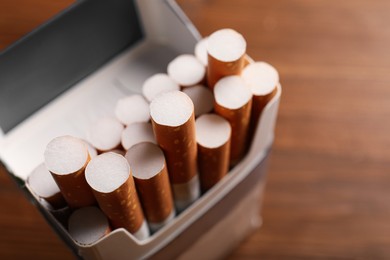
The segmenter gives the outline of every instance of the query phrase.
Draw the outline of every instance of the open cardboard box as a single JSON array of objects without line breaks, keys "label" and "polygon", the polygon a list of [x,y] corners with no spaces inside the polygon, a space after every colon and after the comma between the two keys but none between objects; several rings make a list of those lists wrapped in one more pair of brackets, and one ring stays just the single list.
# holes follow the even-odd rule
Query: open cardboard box
[{"label": "open cardboard box", "polygon": [[156,258],[211,259],[220,257],[231,251],[240,241],[261,224],[260,209],[265,180],[267,157],[274,138],[274,129],[281,92],[280,84],[277,93],[264,110],[249,151],[243,160],[231,170],[225,178],[167,225],[144,241],[139,241],[123,229],[118,229],[90,246],[83,246],[74,242],[64,227],[31,191],[26,180],[28,175],[43,159],[43,154],[46,144],[54,137],[67,134],[84,138],[88,125],[103,115],[112,115],[116,101],[123,96],[141,92],[141,86],[145,79],[158,72],[165,72],[167,63],[178,55],[184,53],[193,53],[195,43],[200,39],[200,35],[174,1],[152,0],[116,0],[110,1],[86,0],[77,2],[65,11],[12,46],[0,55],[0,124],[4,132],[0,137],[0,159],[10,174],[21,182],[21,187],[62,239],[78,255],[86,259],[123,259]]}]

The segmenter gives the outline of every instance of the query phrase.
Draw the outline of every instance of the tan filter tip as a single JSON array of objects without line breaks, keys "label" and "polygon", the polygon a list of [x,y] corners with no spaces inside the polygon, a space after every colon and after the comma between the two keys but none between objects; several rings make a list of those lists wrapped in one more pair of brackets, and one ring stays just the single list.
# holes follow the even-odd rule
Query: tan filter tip
[{"label": "tan filter tip", "polygon": [[153,121],[160,125],[174,127],[182,125],[188,121],[192,115],[194,110],[194,106],[192,100],[188,96],[188,95],[180,91],[172,91],[160,95],[151,102],[150,107],[150,111]]},{"label": "tan filter tip", "polygon": [[134,178],[140,179],[147,180],[152,178],[163,170],[165,166],[165,160],[164,155],[160,148],[156,145],[152,143],[147,142],[143,142],[138,144],[134,146],[127,152],[125,157],[129,163],[132,170],[132,175],[133,173]]},{"label": "tan filter tip", "polygon": [[231,128],[230,123],[225,119],[220,116],[213,114],[207,114],[199,117],[196,121],[196,132],[198,147],[198,164],[200,180],[202,191],[207,191],[224,177],[228,171],[229,165],[230,148]]},{"label": "tan filter tip", "polygon": [[92,244],[100,239],[110,232],[110,228],[108,220],[101,210],[96,207],[86,207],[77,210],[72,213],[69,219],[68,224],[68,229],[69,233],[74,240],[78,243],[83,245],[87,245]]},{"label": "tan filter tip", "polygon": [[169,63],[167,68],[168,74],[171,78],[181,86],[184,87],[192,86],[198,84],[205,78],[206,70],[205,66],[193,55],[184,54],[177,57]]},{"label": "tan filter tip", "polygon": [[214,95],[216,103],[221,106],[225,108],[233,110],[238,109],[247,104],[252,97],[251,91],[243,79],[239,76],[228,76],[219,80],[216,84],[214,88]]},{"label": "tan filter tip", "polygon": [[55,138],[50,142],[49,142],[44,153],[45,164],[47,169],[51,172],[57,175],[66,175],[74,173],[78,171],[83,168],[89,159],[88,150],[86,143],[80,139],[70,136],[62,136]]},{"label": "tan filter tip", "polygon": [[231,128],[229,122],[220,116],[213,114],[206,114],[199,117],[196,121],[196,133],[197,143],[206,148],[217,148],[223,145],[229,141],[231,134]]},{"label": "tan filter tip", "polygon": [[269,64],[265,62],[256,62],[250,64],[244,68],[241,75],[246,83],[250,88],[254,96],[264,96],[270,94],[275,88],[279,82],[279,75],[277,71],[274,67]]},{"label": "tan filter tip", "polygon": [[158,95],[162,93],[163,93],[176,90],[180,90],[180,86],[171,78],[166,74],[164,73],[159,73],[152,76],[145,81],[142,87],[142,92],[146,99],[150,102]]},{"label": "tan filter tip", "polygon": [[208,54],[215,58],[217,60],[224,62],[232,62],[237,60],[241,58],[245,54],[246,50],[246,42],[243,36],[234,30],[232,29],[222,29],[215,32],[208,37],[207,44],[207,48]]},{"label": "tan filter tip", "polygon": [[115,149],[120,145],[121,141],[121,135],[124,127],[116,118],[112,117],[105,117],[98,119],[95,123],[91,125],[88,134],[88,140],[95,148],[101,152],[103,152]]},{"label": "tan filter tip", "polygon": [[85,172],[85,176],[88,183],[92,189],[101,193],[110,193],[116,190],[125,183],[130,176],[130,167],[126,159],[121,155],[113,152],[109,152],[100,155],[92,159],[87,166]]},{"label": "tan filter tip", "polygon": [[128,150],[126,157],[132,169],[133,175],[139,196],[142,203],[147,220],[151,223],[163,223],[173,213],[173,199],[168,174],[166,167],[164,155],[162,151],[157,145],[148,142],[144,142],[133,146],[132,148]]}]

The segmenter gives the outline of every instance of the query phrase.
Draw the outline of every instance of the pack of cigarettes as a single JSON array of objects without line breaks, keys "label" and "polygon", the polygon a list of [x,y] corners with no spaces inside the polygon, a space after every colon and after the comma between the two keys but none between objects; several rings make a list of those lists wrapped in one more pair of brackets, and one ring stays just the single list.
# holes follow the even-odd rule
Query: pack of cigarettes
[{"label": "pack of cigarettes", "polygon": [[[266,61],[253,61],[247,53],[245,36],[231,28],[222,28],[205,37],[201,36],[174,1],[137,0],[131,1],[119,0],[105,3],[94,1],[75,3],[72,7],[8,50],[5,57],[0,57],[0,68],[8,67],[4,72],[6,88],[0,96],[4,97],[10,87],[26,90],[25,96],[32,95],[42,87],[45,93],[23,107],[23,98],[13,97],[8,100],[0,100],[11,111],[13,105],[22,107],[14,117],[0,112],[0,124],[3,133],[0,139],[0,160],[57,233],[76,255],[86,259],[213,259],[223,257],[251,232],[261,226],[261,200],[264,189],[268,155],[272,145],[281,89],[278,71]],[[26,70],[22,81],[11,75],[18,75]],[[58,28],[66,28],[58,40]],[[14,63],[7,67],[10,58],[14,58]],[[104,16],[110,22],[100,23]],[[79,21],[87,26],[75,26]],[[58,61],[58,50],[63,60]],[[41,42],[47,40],[43,50]],[[57,42],[62,41],[60,50]]]}]

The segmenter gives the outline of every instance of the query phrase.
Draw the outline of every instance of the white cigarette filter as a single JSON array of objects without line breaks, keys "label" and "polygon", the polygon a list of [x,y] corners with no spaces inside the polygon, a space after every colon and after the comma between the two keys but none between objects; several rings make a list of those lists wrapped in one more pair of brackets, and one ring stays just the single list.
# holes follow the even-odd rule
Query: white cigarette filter
[{"label": "white cigarette filter", "polygon": [[112,117],[103,117],[98,119],[95,123],[91,125],[88,133],[88,141],[97,149],[99,153],[110,151],[121,147],[121,135],[124,127],[116,118]]},{"label": "white cigarette filter", "polygon": [[251,135],[255,132],[259,119],[264,108],[267,104],[273,97],[276,93],[277,89],[276,87],[279,82],[279,75],[277,71],[274,67],[269,64],[265,62],[256,62],[250,64],[243,69],[242,73],[242,77],[252,92],[253,96],[251,116],[251,125],[250,129]]},{"label": "white cigarette filter", "polygon": [[215,32],[209,36],[207,41],[208,63],[207,77],[208,87],[213,89],[218,80],[225,76],[236,75],[240,74],[245,64],[246,42],[243,36],[237,32],[231,29],[222,29]]},{"label": "white cigarette filter", "polygon": [[194,55],[184,54],[178,56],[168,64],[167,70],[170,77],[182,87],[186,87],[193,86],[199,84],[204,81],[206,73],[206,68]]},{"label": "white cigarette filter", "polygon": [[207,43],[207,37],[206,37],[197,42],[197,43],[195,46],[194,52],[196,57],[201,61],[204,66],[207,66],[208,64],[208,60]]},{"label": "white cigarette filter", "polygon": [[229,169],[230,144],[231,134],[231,126],[227,120],[215,114],[206,114],[199,117],[196,121],[196,133],[198,148],[198,165],[201,188],[203,192],[207,191],[222,179],[227,173]]},{"label": "white cigarette filter", "polygon": [[[185,93],[178,91],[172,91],[160,95],[153,100],[150,105],[153,130],[157,141],[164,153],[166,159],[170,181],[172,185],[173,193],[176,207],[179,211],[186,207],[198,198],[200,193],[199,182],[197,175],[197,149],[195,131],[194,107],[192,101]],[[179,191],[176,187],[180,187]]]},{"label": "white cigarette filter", "polygon": [[187,94],[191,99],[194,105],[194,109],[195,117],[211,112],[213,110],[214,102],[214,97],[212,91],[208,88],[203,85],[197,85],[195,86],[183,89],[183,92]]},{"label": "white cigarette filter", "polygon": [[232,130],[230,156],[230,166],[233,166],[239,162],[245,154],[246,148],[246,143],[249,126],[252,101],[252,94],[249,88],[240,76],[228,76],[219,80],[216,84],[214,89],[215,105],[215,112],[224,118],[230,123]]},{"label": "white cigarette filter", "polygon": [[139,123],[135,123],[128,125],[122,133],[122,135],[121,142],[123,147],[126,151],[136,144],[143,142],[147,142],[156,143],[156,141],[153,133],[152,124],[150,123],[143,122]]},{"label": "white cigarette filter", "polygon": [[171,77],[164,73],[159,73],[152,76],[145,81],[142,87],[142,92],[145,98],[150,102],[158,95],[162,93],[163,93],[176,90],[180,90],[180,88],[179,84],[174,81]]},{"label": "white cigarette filter", "polygon": [[146,226],[142,209],[139,201],[131,172],[130,167],[126,159],[121,155],[111,152],[99,155],[91,160],[86,169],[86,180],[91,187],[101,209],[109,219],[113,228],[125,228],[137,238],[141,240],[149,237],[149,231]]},{"label": "white cigarette filter", "polygon": [[122,124],[127,125],[137,122],[148,122],[150,119],[149,104],[144,97],[140,95],[135,94],[119,99],[117,102],[115,109],[115,113],[116,117]]},{"label": "white cigarette filter", "polygon": [[50,171],[62,194],[68,205],[72,208],[77,208],[95,205],[96,201],[90,188],[85,179],[85,173],[84,171],[90,159],[86,143],[80,139],[70,136],[60,136],[49,142],[44,153],[44,159],[46,168]]},{"label": "white cigarette filter", "polygon": [[97,150],[88,142],[87,141],[83,141],[87,144],[88,151],[91,158],[93,158],[97,156],[98,154]]},{"label": "white cigarette filter", "polygon": [[127,152],[125,157],[128,161],[132,170],[135,183],[146,218],[153,233],[154,232],[173,219],[175,214],[173,199],[164,155],[161,149],[155,144],[147,142],[143,142],[132,146]]},{"label": "white cigarette filter", "polygon": [[110,233],[111,229],[107,218],[104,214],[99,208],[95,207],[86,207],[74,211],[71,215],[68,221],[68,229],[69,233],[73,240],[82,245],[89,245],[94,243],[106,235]]},{"label": "white cigarette filter", "polygon": [[34,169],[32,173],[28,177],[27,182],[32,190],[38,197],[47,201],[53,209],[57,209],[65,207],[66,203],[62,195],[58,186],[54,180],[51,174],[47,169],[44,163],[42,163]]}]

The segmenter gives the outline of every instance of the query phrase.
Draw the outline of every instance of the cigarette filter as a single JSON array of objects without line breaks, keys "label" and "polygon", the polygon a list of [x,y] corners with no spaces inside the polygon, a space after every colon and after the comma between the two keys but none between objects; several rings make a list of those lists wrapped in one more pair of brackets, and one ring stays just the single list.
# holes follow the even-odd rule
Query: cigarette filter
[{"label": "cigarette filter", "polygon": [[240,76],[228,76],[219,80],[215,86],[214,90],[215,102],[215,112],[224,118],[230,123],[232,130],[230,156],[230,166],[234,166],[244,155],[246,148],[246,143],[249,125],[252,100],[252,93]]},{"label": "cigarette filter", "polygon": [[85,174],[84,170],[90,159],[86,143],[80,139],[70,136],[61,136],[56,138],[55,138],[48,144],[44,153],[44,157],[46,168],[50,171],[64,198],[68,205],[72,208],[77,208],[94,205],[96,202],[92,192],[85,179]]},{"label": "cigarette filter", "polygon": [[47,201],[51,205],[53,209],[57,209],[65,207],[66,203],[58,187],[51,174],[47,169],[44,163],[42,163],[34,169],[32,173],[28,177],[27,181],[29,185],[33,191],[38,197]]},{"label": "cigarette filter", "polygon": [[138,198],[129,164],[124,157],[115,153],[110,152],[99,155],[91,160],[86,169],[86,180],[91,187],[101,209],[109,219],[113,228],[124,228],[141,240],[146,238],[149,234],[148,229],[143,229],[144,223],[144,215]]},{"label": "cigarette filter", "polygon": [[152,76],[145,81],[142,87],[142,92],[145,98],[150,102],[159,94],[175,90],[180,90],[180,86],[171,78],[166,74],[164,73],[159,73]]},{"label": "cigarette filter", "polygon": [[147,122],[150,120],[149,105],[143,96],[135,94],[122,98],[117,101],[115,109],[115,113],[116,117],[122,124],[127,125],[137,122]]},{"label": "cigarette filter", "polygon": [[172,194],[167,170],[164,155],[161,149],[155,144],[147,142],[143,142],[132,146],[127,152],[125,157],[128,161],[132,170],[133,175],[136,186],[145,215],[153,233],[155,231],[174,218],[174,208]]},{"label": "cigarette filter", "polygon": [[182,87],[187,87],[196,85],[201,83],[205,79],[206,69],[204,65],[193,55],[185,54],[178,56],[168,64],[167,70],[170,77]]},{"label": "cigarette filter", "polygon": [[69,233],[74,240],[78,243],[84,245],[88,245],[92,244],[100,239],[106,235],[111,231],[107,217],[103,213],[99,208],[95,207],[87,207],[76,210],[72,213],[69,219],[68,224],[68,229]]},{"label": "cigarette filter", "polygon": [[213,89],[218,80],[225,76],[236,75],[240,74],[245,64],[246,42],[243,36],[237,32],[231,29],[222,29],[215,32],[209,36],[207,41],[208,61],[208,66],[207,77],[208,87]]},{"label": "cigarette filter", "polygon": [[229,167],[230,145],[231,131],[231,127],[228,121],[221,117],[215,114],[205,114],[196,119],[196,133],[198,148],[198,163],[200,182],[202,191],[205,192],[208,190],[223,178],[227,174]]},{"label": "cigarette filter", "polygon": [[99,119],[93,124],[91,126],[88,133],[88,141],[97,149],[99,153],[110,151],[116,149],[121,148],[121,135],[124,127],[116,118],[112,117],[104,117]]},{"label": "cigarette filter", "polygon": [[194,53],[197,58],[201,61],[204,66],[207,66],[208,64],[208,59],[207,44],[207,40],[208,38],[206,37],[197,42],[197,43],[195,46]]},{"label": "cigarette filter", "polygon": [[122,135],[121,142],[123,147],[126,151],[132,147],[134,145],[143,142],[147,142],[156,143],[151,123],[142,122],[140,123],[135,123],[128,125],[122,133]]},{"label": "cigarette filter", "polygon": [[93,158],[97,156],[98,154],[97,150],[88,142],[84,140],[85,143],[87,144],[88,152],[91,158]]},{"label": "cigarette filter", "polygon": [[250,127],[250,136],[252,136],[255,131],[260,117],[263,110],[266,105],[272,98],[276,93],[277,90],[276,87],[279,82],[279,75],[276,69],[272,66],[267,63],[263,62],[256,62],[250,64],[246,66],[242,73],[242,77],[246,83],[249,87],[253,95],[252,102],[251,120]]},{"label": "cigarette filter", "polygon": [[157,142],[163,150],[167,163],[168,171],[173,191],[176,206],[178,210],[183,209],[199,197],[199,184],[197,176],[197,149],[195,131],[194,106],[190,98],[185,93],[178,91],[172,91],[160,95],[151,102],[150,107],[153,129]]},{"label": "cigarette filter", "polygon": [[183,89],[183,92],[187,94],[191,99],[194,105],[194,109],[195,117],[211,112],[213,110],[214,102],[214,97],[212,91],[208,88],[202,85],[197,85],[192,87],[186,88]]}]

